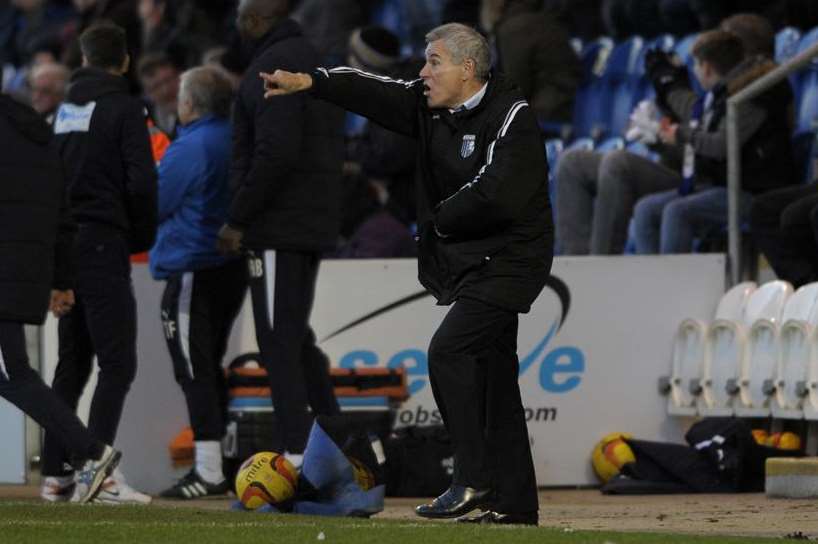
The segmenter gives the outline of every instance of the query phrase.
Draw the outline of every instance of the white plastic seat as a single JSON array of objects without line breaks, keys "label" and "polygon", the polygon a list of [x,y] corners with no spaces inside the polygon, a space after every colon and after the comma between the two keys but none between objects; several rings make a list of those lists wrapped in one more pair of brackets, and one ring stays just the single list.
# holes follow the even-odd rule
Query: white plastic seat
[{"label": "white plastic seat", "polygon": [[[782,361],[787,368],[791,367],[788,361],[802,359],[806,365],[808,350],[809,330],[803,327],[808,323],[818,297],[818,283],[800,287],[788,300],[778,324],[765,320],[760,320],[753,324],[749,337],[749,354],[741,368],[739,401],[736,407],[736,415],[747,417],[769,417],[775,407],[776,417],[801,417],[800,409],[794,412],[780,404],[776,406],[774,399]],[[803,381],[806,374],[802,373],[799,381]]]},{"label": "white plastic seat", "polygon": [[779,324],[784,307],[792,292],[792,287],[788,282],[776,280],[766,283],[754,291],[747,301],[741,319],[716,319],[708,328],[705,344],[703,368],[701,386],[701,394],[697,399],[698,414],[706,416],[729,416],[735,413],[735,400],[739,392],[739,373],[748,355],[748,337],[753,326],[768,327],[774,332]]},{"label": "white plastic seat", "polygon": [[818,283],[811,283],[800,288],[793,297],[799,296],[799,300],[787,314],[779,333],[780,354],[774,382],[775,392],[772,402],[772,412],[775,417],[794,419],[806,418],[813,420],[818,419],[818,342]]},{"label": "white plastic seat", "polygon": [[[673,342],[671,361],[671,375],[661,387],[669,394],[668,403],[668,413],[672,415],[696,415],[697,396],[701,391],[700,381],[702,377],[704,357],[705,340],[708,327],[705,322],[697,319],[685,319],[679,326]],[[754,282],[745,282],[735,286],[722,296],[717,308],[715,316],[715,320],[738,320],[742,318],[745,305],[757,286]]]}]

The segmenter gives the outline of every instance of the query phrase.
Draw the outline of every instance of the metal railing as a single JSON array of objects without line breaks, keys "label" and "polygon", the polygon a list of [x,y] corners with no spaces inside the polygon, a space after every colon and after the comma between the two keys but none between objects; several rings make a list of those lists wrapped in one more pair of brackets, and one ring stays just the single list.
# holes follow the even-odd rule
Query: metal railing
[{"label": "metal railing", "polygon": [[749,85],[728,99],[727,104],[728,186],[728,266],[729,274],[728,281],[730,285],[735,285],[740,281],[741,267],[741,237],[739,213],[739,197],[741,174],[740,147],[738,128],[739,106],[763,93],[793,73],[808,65],[814,57],[818,56],[818,42],[792,59]]}]

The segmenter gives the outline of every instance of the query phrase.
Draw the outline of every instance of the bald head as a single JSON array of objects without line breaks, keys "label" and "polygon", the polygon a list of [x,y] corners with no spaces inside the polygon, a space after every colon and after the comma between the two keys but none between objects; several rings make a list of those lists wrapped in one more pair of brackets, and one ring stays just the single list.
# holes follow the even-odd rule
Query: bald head
[{"label": "bald head", "polygon": [[237,16],[237,27],[242,36],[246,39],[255,39],[259,38],[265,34],[274,26],[288,16],[290,4],[289,0],[241,0],[238,7]]}]

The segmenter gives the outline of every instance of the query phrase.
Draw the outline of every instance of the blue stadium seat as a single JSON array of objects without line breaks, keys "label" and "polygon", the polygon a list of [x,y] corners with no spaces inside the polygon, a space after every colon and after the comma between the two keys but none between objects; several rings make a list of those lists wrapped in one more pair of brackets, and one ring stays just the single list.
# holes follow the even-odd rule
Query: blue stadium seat
[{"label": "blue stadium seat", "polygon": [[384,27],[396,33],[399,37],[404,38],[404,34],[405,26],[403,22],[403,15],[400,0],[381,0],[380,4],[376,6],[372,13],[370,20],[371,24]]},{"label": "blue stadium seat", "polygon": [[558,159],[563,150],[564,144],[561,139],[556,138],[554,139],[545,140],[545,148],[549,170],[549,181],[553,182],[555,172]]},{"label": "blue stadium seat", "polygon": [[621,137],[615,136],[608,138],[596,146],[595,150],[603,153],[611,151],[620,150],[625,149],[625,140]]},{"label": "blue stadium seat", "polygon": [[553,220],[556,224],[557,217],[556,196],[556,181],[555,176],[556,168],[559,157],[562,152],[564,145],[562,139],[549,139],[545,141],[545,150],[548,163],[549,172],[548,176],[549,184],[549,198],[551,203]]},{"label": "blue stadium seat", "polygon": [[643,57],[642,53],[645,45],[644,40],[640,37],[636,36],[616,45],[611,53],[604,73],[602,77],[602,90],[598,99],[602,108],[601,117],[596,120],[598,124],[593,132],[598,136],[616,136],[622,134],[626,128],[630,114],[635,104],[634,99],[638,89],[637,80],[638,64]]},{"label": "blue stadium seat", "polygon": [[692,89],[698,94],[703,94],[703,91],[693,71],[694,61],[691,50],[693,44],[698,37],[698,34],[691,34],[681,39],[674,47],[674,53],[679,57],[681,61],[687,65]]},{"label": "blue stadium seat", "polygon": [[798,87],[795,93],[796,97],[795,107],[796,115],[796,123],[795,131],[800,132],[811,131],[818,128],[818,71],[810,69],[802,74],[799,79]]},{"label": "blue stadium seat", "polygon": [[775,40],[775,59],[777,63],[782,64],[797,54],[802,35],[799,29],[792,27],[787,27],[777,32]]},{"label": "blue stadium seat", "polygon": [[599,96],[603,89],[602,78],[610,54],[613,48],[613,42],[610,38],[602,37],[585,45],[580,56],[583,68],[583,79],[576,93],[575,100],[573,126],[574,137],[586,137],[591,135],[593,126],[601,116],[603,110],[599,100]]},{"label": "blue stadium seat", "polygon": [[[814,75],[818,70],[818,59],[813,59],[812,63],[806,68],[795,74],[790,79],[794,89],[797,121],[797,131],[810,129],[809,125],[805,126],[801,124],[801,109],[804,105],[809,109],[815,109],[814,105],[807,104],[801,92],[815,86],[815,79]],[[818,42],[818,27],[802,36],[797,48],[796,54],[800,54],[813,45]],[[815,96],[812,96],[813,101]]]},{"label": "blue stadium seat", "polygon": [[344,132],[346,137],[355,137],[361,135],[367,123],[367,119],[351,112],[347,112],[345,118],[345,123]]},{"label": "blue stadium seat", "polygon": [[[804,51],[813,45],[818,42],[818,26],[802,36],[797,46],[796,55]],[[813,59],[812,63],[810,67],[811,70],[818,70],[818,59]]]},{"label": "blue stadium seat", "polygon": [[611,56],[606,74],[608,81],[612,81],[614,86],[610,106],[610,117],[608,123],[607,135],[621,135],[627,128],[630,114],[640,101],[646,99],[651,99],[654,95],[652,86],[645,76],[644,64],[646,52],[652,49],[658,49],[671,52],[676,42],[672,35],[667,34],[658,37],[649,42],[645,42],[637,37],[617,46]]},{"label": "blue stadium seat", "polygon": [[658,162],[659,158],[659,154],[655,152],[650,150],[646,145],[637,141],[627,143],[626,150],[634,154],[648,159],[654,162]]}]

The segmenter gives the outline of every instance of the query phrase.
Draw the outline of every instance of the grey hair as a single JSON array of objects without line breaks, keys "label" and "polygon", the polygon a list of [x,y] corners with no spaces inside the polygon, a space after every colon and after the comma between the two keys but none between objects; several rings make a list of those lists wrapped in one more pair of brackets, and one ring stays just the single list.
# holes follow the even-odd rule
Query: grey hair
[{"label": "grey hair", "polygon": [[470,58],[475,64],[475,77],[482,81],[487,81],[491,66],[489,45],[485,38],[474,29],[466,25],[458,23],[449,23],[437,27],[427,33],[425,37],[427,44],[442,39],[455,64],[460,64]]},{"label": "grey hair", "polygon": [[190,100],[193,110],[200,115],[212,114],[221,117],[229,117],[232,100],[233,90],[230,80],[220,69],[209,66],[201,66],[185,71],[181,76],[180,80],[179,99],[185,98]]}]

